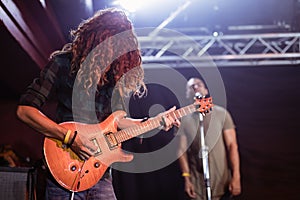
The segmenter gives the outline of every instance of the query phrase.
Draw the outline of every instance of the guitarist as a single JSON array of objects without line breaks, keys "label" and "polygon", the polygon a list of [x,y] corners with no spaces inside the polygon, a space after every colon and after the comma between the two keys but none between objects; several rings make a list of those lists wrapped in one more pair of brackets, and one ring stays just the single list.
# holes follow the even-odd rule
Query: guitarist
[{"label": "guitarist", "polygon": [[[141,97],[146,94],[147,89],[143,81],[144,77],[144,72],[141,65],[141,54],[139,50],[137,38],[134,32],[132,24],[123,11],[112,8],[102,10],[98,11],[95,15],[79,24],[76,30],[71,31],[72,42],[65,45],[62,50],[54,52],[50,57],[49,61],[41,72],[39,77],[34,79],[20,99],[19,105],[17,109],[17,116],[24,122],[47,137],[56,139],[60,141],[71,148],[74,153],[82,160],[86,160],[93,156],[97,148],[88,138],[64,127],[59,124],[68,121],[74,121],[92,124],[101,122],[117,110],[125,110],[123,99],[131,94]],[[80,199],[88,199],[109,200],[116,199],[113,189],[110,173],[106,172],[99,182],[89,189],[74,194],[60,186],[52,177],[50,173],[47,179],[45,194],[47,200]],[[54,121],[42,113],[42,107],[51,99],[57,100],[56,119]],[[161,114],[163,129],[167,131],[174,125],[178,126],[180,122],[165,113],[175,110],[175,106],[168,111]],[[118,128],[121,129],[140,123],[141,119],[133,119],[125,116],[116,121]]]}]

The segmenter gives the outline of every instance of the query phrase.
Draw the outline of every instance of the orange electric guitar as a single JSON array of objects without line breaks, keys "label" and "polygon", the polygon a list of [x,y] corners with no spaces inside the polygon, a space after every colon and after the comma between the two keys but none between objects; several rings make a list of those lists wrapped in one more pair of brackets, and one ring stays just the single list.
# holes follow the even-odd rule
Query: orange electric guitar
[{"label": "orange electric guitar", "polygon": [[[136,125],[119,131],[117,131],[117,121],[126,114],[124,111],[116,111],[109,116],[105,121],[97,124],[86,124],[74,122],[67,122],[61,123],[61,125],[73,131],[77,131],[78,136],[82,134],[88,135],[89,140],[93,142],[98,148],[95,155],[84,161],[79,158],[70,148],[62,144],[62,142],[51,138],[45,138],[44,143],[44,156],[51,173],[58,183],[69,191],[76,192],[82,191],[88,189],[96,184],[101,178],[110,165],[115,162],[128,162],[133,159],[133,155],[124,153],[121,147],[121,143],[132,138],[140,135],[161,126],[162,116],[158,116]],[[168,114],[175,118],[179,118],[197,111],[203,113],[207,113],[213,106],[211,97],[206,98],[202,98],[195,99],[193,104],[187,106],[168,113]]]}]

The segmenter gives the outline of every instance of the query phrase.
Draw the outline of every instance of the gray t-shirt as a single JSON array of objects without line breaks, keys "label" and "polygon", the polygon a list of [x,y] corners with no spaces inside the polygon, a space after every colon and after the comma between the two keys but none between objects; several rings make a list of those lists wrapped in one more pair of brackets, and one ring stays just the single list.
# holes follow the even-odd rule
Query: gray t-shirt
[{"label": "gray t-shirt", "polygon": [[[210,182],[212,194],[213,197],[218,197],[223,195],[228,187],[231,176],[226,148],[223,134],[223,130],[236,128],[229,113],[225,108],[215,105],[214,104],[213,110],[204,116],[203,124],[204,126],[205,143],[208,148],[209,153],[208,160],[209,158]],[[182,118],[182,122],[177,136],[186,136],[188,147],[187,152],[190,171],[191,175],[191,179],[194,184],[198,199],[206,199],[206,188],[203,175],[201,147],[200,126],[200,119],[197,112]]]}]

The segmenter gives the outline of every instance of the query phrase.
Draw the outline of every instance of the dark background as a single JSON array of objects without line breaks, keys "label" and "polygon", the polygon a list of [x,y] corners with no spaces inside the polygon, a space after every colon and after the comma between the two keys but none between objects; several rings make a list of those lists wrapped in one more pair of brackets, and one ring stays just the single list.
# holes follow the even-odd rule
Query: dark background
[{"label": "dark background", "polygon": [[[267,199],[278,200],[286,199],[291,200],[298,200],[300,196],[299,191],[300,166],[299,133],[300,70],[298,65],[252,66],[218,67],[226,90],[226,101],[237,127],[237,134],[241,159],[242,194],[238,199],[249,200],[263,200]],[[1,1],[0,42],[1,48],[0,103],[0,118],[2,130],[0,134],[0,145],[10,145],[21,160],[22,165],[29,166],[36,166],[42,157],[43,137],[19,121],[16,117],[15,112],[19,96],[47,61],[49,53],[62,47],[63,43],[69,40],[68,31],[92,13],[82,1],[76,0],[72,1],[60,0],[46,1],[49,9],[44,9],[37,0],[23,1]],[[280,0],[249,0],[241,2],[236,0],[220,1],[215,0],[203,5],[199,2],[178,16],[173,22],[169,24],[167,28],[198,27],[206,27],[208,31],[221,30],[225,33],[231,34],[228,27],[235,25],[272,24],[285,23],[292,26],[288,29],[282,29],[282,31],[298,32],[299,28],[299,2],[295,0],[284,1]],[[165,199],[181,199],[183,194],[182,183],[177,161],[162,169],[148,173],[136,174],[115,172],[115,189],[120,199],[130,200]],[[164,77],[164,81],[173,85],[178,91],[168,90],[164,87],[150,84],[147,98],[139,100],[131,100],[130,111],[132,116],[140,117],[147,114],[151,106],[159,104],[165,109],[178,104],[178,97],[177,92],[181,94],[184,90],[184,82],[179,81],[170,75],[170,69],[146,68],[147,81],[151,83],[155,76]],[[147,8],[151,13],[141,12],[131,17],[136,27],[156,26],[166,18],[180,3],[173,1],[171,5],[165,6],[152,5]],[[151,151],[162,147],[174,138],[172,130],[167,133],[162,132],[144,139],[141,145],[138,138],[125,142],[124,146],[139,152]],[[195,70],[189,67],[175,69],[184,77],[188,78],[195,75]],[[110,6],[110,1],[94,1],[94,10]],[[51,103],[45,107],[45,113],[52,117],[55,104]],[[43,193],[41,180],[38,192]],[[211,69],[202,67],[203,72]],[[13,19],[9,24],[6,18]],[[44,177],[42,171],[38,177]],[[273,30],[264,30],[269,32]]]}]

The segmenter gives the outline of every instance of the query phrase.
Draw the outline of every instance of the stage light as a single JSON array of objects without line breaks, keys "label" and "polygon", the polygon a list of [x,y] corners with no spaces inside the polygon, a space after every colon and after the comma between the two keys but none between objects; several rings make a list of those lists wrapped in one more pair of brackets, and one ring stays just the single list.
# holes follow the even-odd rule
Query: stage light
[{"label": "stage light", "polygon": [[40,0],[41,5],[45,8],[46,8],[46,1],[44,0]]},{"label": "stage light", "polygon": [[216,30],[215,32],[214,30],[213,35],[215,37],[219,36],[219,34]]},{"label": "stage light", "polygon": [[120,6],[129,12],[134,12],[139,9],[143,6],[143,3],[144,5],[146,1],[142,1],[130,0],[118,0],[113,2],[114,5],[118,5]]}]

